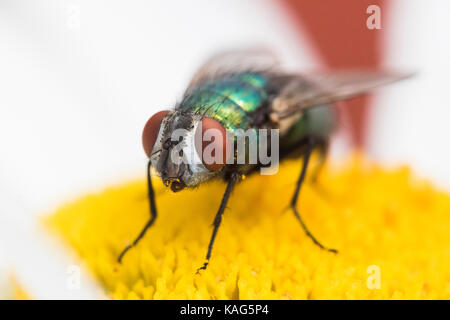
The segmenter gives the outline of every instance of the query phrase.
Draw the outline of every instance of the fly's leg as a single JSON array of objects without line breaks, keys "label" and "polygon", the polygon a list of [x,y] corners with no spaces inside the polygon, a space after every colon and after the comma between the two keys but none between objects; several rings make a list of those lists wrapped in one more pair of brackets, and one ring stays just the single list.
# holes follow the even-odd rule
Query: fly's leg
[{"label": "fly's leg", "polygon": [[293,211],[295,216],[300,223],[307,236],[318,246],[322,249],[326,250],[330,252],[337,253],[337,250],[335,249],[328,248],[322,245],[311,233],[305,224],[296,208],[301,187],[304,181],[307,169],[311,154],[313,150],[317,144],[313,138],[310,138],[307,143],[304,159],[301,172],[299,177],[293,197],[291,201],[291,208]]},{"label": "fly's leg", "polygon": [[148,197],[151,217],[142,230],[133,242],[129,245],[125,247],[117,259],[120,264],[124,256],[128,250],[137,245],[137,244],[144,236],[146,232],[153,224],[157,216],[157,212],[156,207],[154,192],[151,179],[151,175],[150,170],[151,166],[151,162],[149,159],[147,167],[147,175],[148,193]]},{"label": "fly's leg", "polygon": [[222,218],[225,209],[231,193],[236,183],[240,179],[240,174],[236,173],[232,173],[223,197],[218,211],[214,219],[213,224],[214,229],[209,243],[205,261],[202,267],[201,266],[197,271],[198,274],[200,270],[205,270],[208,266],[215,238],[217,234]]},{"label": "fly's leg", "polygon": [[330,200],[331,196],[324,186],[318,181],[318,177],[322,170],[325,164],[327,158],[329,147],[329,142],[326,140],[319,140],[314,147],[319,152],[319,156],[318,163],[313,170],[311,177],[311,181],[312,185],[318,193],[321,196],[327,200]]},{"label": "fly's leg", "polygon": [[329,147],[329,142],[325,140],[324,141],[316,142],[316,144],[314,147],[319,153],[319,158],[318,163],[314,169],[311,175],[311,182],[315,185],[319,184],[318,183],[318,177],[322,170],[325,164],[328,153]]}]

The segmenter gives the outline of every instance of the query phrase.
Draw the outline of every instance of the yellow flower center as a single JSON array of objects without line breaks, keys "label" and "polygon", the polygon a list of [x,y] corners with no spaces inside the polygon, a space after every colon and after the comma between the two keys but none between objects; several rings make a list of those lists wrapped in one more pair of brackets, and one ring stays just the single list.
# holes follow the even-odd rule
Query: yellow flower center
[{"label": "yellow flower center", "polygon": [[417,298],[450,298],[450,195],[433,188],[429,183],[415,179],[408,168],[386,169],[354,156],[343,168],[324,168],[317,185],[307,182],[302,189],[297,208],[311,231],[323,244],[340,250],[337,255],[322,250],[312,243],[288,208],[301,167],[300,161],[289,161],[281,165],[278,174],[271,176],[252,175],[240,183],[233,192],[216,239],[208,269],[196,276],[196,271],[203,263],[212,230],[211,225],[226,187],[223,182],[208,183],[194,190],[185,190],[175,195],[154,178],[158,216],[156,222],[137,246],[129,251],[120,266],[116,261],[121,250],[132,241],[149,218],[149,209],[144,179],[110,188],[97,194],[89,195],[61,208],[48,219],[47,223],[60,234],[88,265],[113,299],[316,299]]}]

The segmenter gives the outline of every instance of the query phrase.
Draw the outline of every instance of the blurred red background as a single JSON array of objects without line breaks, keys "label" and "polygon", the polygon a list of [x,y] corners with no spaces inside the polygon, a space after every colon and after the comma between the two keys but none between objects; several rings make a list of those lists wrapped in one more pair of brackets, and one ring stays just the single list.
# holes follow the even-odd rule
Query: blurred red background
[{"label": "blurred red background", "polygon": [[[364,26],[369,15],[365,10],[371,5],[378,5],[383,16],[383,23],[385,23],[389,7],[388,2],[381,0],[348,0],[344,1],[324,0],[319,1],[301,0],[279,0],[285,8],[287,13],[294,21],[299,33],[306,37],[317,53],[325,66],[330,69],[353,67],[354,68],[378,68],[383,58],[383,51],[384,29],[370,29]],[[339,113],[344,115],[350,122],[350,130],[353,146],[361,148],[365,146],[367,118],[371,100],[369,94],[346,102],[345,108],[337,107]]]}]

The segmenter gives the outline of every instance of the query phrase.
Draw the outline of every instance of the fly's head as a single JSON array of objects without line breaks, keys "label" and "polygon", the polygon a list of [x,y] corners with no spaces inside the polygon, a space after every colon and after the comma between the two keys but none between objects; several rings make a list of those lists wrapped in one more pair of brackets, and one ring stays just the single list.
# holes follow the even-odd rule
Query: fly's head
[{"label": "fly's head", "polygon": [[180,110],[173,111],[161,111],[152,116],[145,125],[142,138],[144,150],[150,159],[152,166],[165,185],[175,192],[180,191],[186,187],[193,187],[220,174],[226,162],[227,152],[227,141],[226,130],[217,120]]}]

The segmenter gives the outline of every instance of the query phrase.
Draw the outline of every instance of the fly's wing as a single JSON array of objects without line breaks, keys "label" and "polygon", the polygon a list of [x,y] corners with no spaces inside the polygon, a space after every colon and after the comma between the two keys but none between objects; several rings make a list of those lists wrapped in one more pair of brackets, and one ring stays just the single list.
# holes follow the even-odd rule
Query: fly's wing
[{"label": "fly's wing", "polygon": [[251,48],[246,50],[232,51],[227,51],[214,55],[205,62],[194,75],[189,84],[187,90],[188,91],[200,83],[206,81],[211,80],[223,74],[234,73],[245,71],[268,71],[275,68],[280,64],[274,53],[267,49],[263,48]]},{"label": "fly's wing", "polygon": [[369,71],[344,71],[318,75],[304,76],[292,75],[284,77],[282,80],[283,85],[280,89],[280,94],[273,100],[271,113],[270,116],[273,121],[278,121],[285,118],[301,113],[304,109],[320,105],[327,104],[351,98],[368,92],[375,88],[410,77],[413,74],[388,73]]}]

